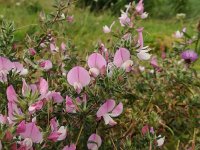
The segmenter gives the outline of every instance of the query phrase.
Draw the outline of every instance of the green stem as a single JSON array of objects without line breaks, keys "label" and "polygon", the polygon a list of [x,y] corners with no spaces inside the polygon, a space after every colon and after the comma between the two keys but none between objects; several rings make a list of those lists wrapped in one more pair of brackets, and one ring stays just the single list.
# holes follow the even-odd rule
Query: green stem
[{"label": "green stem", "polygon": [[78,137],[77,137],[75,145],[77,145],[81,134],[83,129],[83,125],[85,124],[82,124],[82,125],[79,132]]}]

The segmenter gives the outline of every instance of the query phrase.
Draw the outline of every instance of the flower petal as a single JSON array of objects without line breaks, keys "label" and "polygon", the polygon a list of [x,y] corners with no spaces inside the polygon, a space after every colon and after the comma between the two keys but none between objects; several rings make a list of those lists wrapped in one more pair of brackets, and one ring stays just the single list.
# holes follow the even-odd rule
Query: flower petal
[{"label": "flower petal", "polygon": [[88,71],[83,68],[84,67],[77,66],[73,68],[68,72],[67,77],[67,79],[70,85],[74,86],[74,83],[79,83],[83,86],[84,86],[88,85],[90,81],[90,77]]},{"label": "flower petal", "polygon": [[112,117],[116,117],[120,115],[123,111],[123,104],[120,102],[113,110],[111,114],[109,115]]},{"label": "flower petal", "polygon": [[39,90],[41,95],[46,95],[48,92],[48,83],[44,78],[40,78],[39,85]]},{"label": "flower petal", "polygon": [[101,137],[97,134],[93,133],[89,138],[87,144],[87,146],[89,150],[98,150],[99,146],[100,147],[102,143]]},{"label": "flower petal", "polygon": [[106,60],[105,59],[101,54],[97,53],[95,53],[91,54],[88,58],[88,66],[91,68],[96,68],[100,70],[101,68],[106,66]]},{"label": "flower petal", "polygon": [[11,84],[7,89],[6,92],[7,98],[9,102],[17,102],[17,95],[15,91],[15,90]]},{"label": "flower petal", "polygon": [[119,48],[116,52],[114,58],[114,63],[117,67],[121,67],[121,66],[125,61],[130,60],[130,54],[129,50],[128,50],[125,48]]},{"label": "flower petal", "polygon": [[28,138],[33,139],[31,140],[35,143],[39,143],[42,142],[43,139],[42,134],[39,130],[39,129],[35,124],[34,122],[29,122],[31,123],[27,123],[26,126],[25,124],[26,128],[25,132],[21,133],[20,132],[20,137],[21,135],[23,139]]},{"label": "flower petal", "polygon": [[115,101],[111,99],[109,100],[108,100],[101,106],[97,112],[97,117],[99,118],[103,116],[109,112],[111,112],[115,106]]}]

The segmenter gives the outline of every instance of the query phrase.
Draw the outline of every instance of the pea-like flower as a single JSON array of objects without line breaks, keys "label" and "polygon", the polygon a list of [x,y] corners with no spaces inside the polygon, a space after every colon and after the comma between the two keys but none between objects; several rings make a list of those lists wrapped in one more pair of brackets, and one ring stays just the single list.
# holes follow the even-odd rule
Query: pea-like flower
[{"label": "pea-like flower", "polygon": [[76,150],[76,145],[74,144],[70,144],[69,146],[65,146],[62,150]]},{"label": "pea-like flower", "polygon": [[141,15],[143,13],[144,9],[143,0],[140,0],[136,6],[136,8],[135,8],[137,12],[137,13]]},{"label": "pea-like flower", "polygon": [[27,123],[23,124],[23,128],[22,126],[21,128],[25,129],[20,131],[23,131],[19,133],[22,138],[25,139],[27,138],[32,139],[30,140],[34,143],[41,143],[43,140],[42,134],[39,129],[36,125],[35,122],[29,122],[31,123]]},{"label": "pea-like flower", "polygon": [[128,50],[125,48],[119,48],[116,52],[114,58],[114,63],[116,67],[121,68],[125,70],[127,71],[125,72],[130,72],[131,70],[131,68],[133,64],[133,61],[129,58],[131,57],[130,54],[129,50]]},{"label": "pea-like flower", "polygon": [[91,150],[98,150],[102,143],[101,137],[97,134],[93,133],[89,138],[87,144],[88,149]]},{"label": "pea-like flower", "polygon": [[106,125],[108,124],[112,126],[118,124],[110,117],[116,117],[120,115],[122,113],[123,109],[123,104],[121,102],[115,107],[116,104],[114,100],[110,99],[108,100],[101,106],[97,112],[97,114],[96,114],[98,119],[101,119],[102,116],[104,120]]},{"label": "pea-like flower", "polygon": [[97,53],[95,53],[91,54],[88,58],[88,66],[90,67],[89,74],[93,76],[94,77],[96,77],[101,73],[105,72],[105,69],[107,64],[105,59],[101,54]]},{"label": "pea-like flower", "polygon": [[42,60],[39,64],[39,65],[42,69],[46,71],[50,70],[53,66],[51,61],[49,60]]},{"label": "pea-like flower", "polygon": [[116,23],[114,21],[110,26],[109,28],[107,25],[103,26],[103,32],[106,33],[110,33],[114,24]]},{"label": "pea-like flower", "polygon": [[87,86],[90,82],[90,76],[88,71],[82,67],[78,66],[77,66],[73,68],[68,72],[67,76],[67,80],[70,85],[72,85],[77,92],[78,93],[80,93],[83,88],[83,87]]}]

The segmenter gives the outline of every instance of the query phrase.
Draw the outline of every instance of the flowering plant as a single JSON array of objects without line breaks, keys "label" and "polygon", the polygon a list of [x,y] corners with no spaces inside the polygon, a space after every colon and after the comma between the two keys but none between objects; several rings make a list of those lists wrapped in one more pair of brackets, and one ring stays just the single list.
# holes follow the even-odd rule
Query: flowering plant
[{"label": "flowering plant", "polygon": [[[59,37],[62,35],[62,29],[57,30],[60,24],[68,22],[69,25],[75,20],[68,10],[70,5],[64,1],[59,1],[54,5],[56,12],[51,15],[40,13],[41,30],[31,35],[27,35],[25,42],[20,43],[20,46],[13,44],[14,39],[13,34],[15,30],[13,23],[3,23],[1,32],[0,45],[1,49],[0,66],[0,84],[1,90],[0,97],[2,102],[0,105],[1,112],[0,121],[0,149],[26,150],[37,149],[61,149],[65,150],[86,149],[94,150],[101,149],[153,149],[164,147],[171,149],[179,148],[183,149],[188,148],[193,149],[198,146],[199,138],[198,122],[199,112],[199,74],[192,66],[198,58],[197,50],[199,50],[199,36],[190,43],[187,40],[192,40],[185,31],[183,34],[188,39],[181,39],[175,42],[172,52],[167,49],[156,55],[153,51],[153,48],[145,45],[143,37],[143,32],[142,21],[148,17],[148,13],[144,12],[143,0],[140,0],[139,4],[131,3],[126,6],[126,10],[122,11],[118,21],[116,21],[110,27],[104,26],[103,31],[108,38],[114,37],[107,43],[100,43],[94,51],[88,55],[86,59],[77,54],[73,45],[70,41],[61,41]],[[196,52],[191,50],[187,50],[190,44],[196,44]],[[122,27],[115,33],[113,29],[117,23]],[[182,38],[182,34],[179,34],[178,38]]]}]

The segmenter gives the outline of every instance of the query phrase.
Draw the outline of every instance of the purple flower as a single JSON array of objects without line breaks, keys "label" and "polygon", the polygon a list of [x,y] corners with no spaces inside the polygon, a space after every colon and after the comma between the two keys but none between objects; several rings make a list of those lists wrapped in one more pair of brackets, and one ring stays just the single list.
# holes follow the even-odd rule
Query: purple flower
[{"label": "purple flower", "polygon": [[197,60],[198,58],[198,54],[192,50],[187,50],[181,53],[181,58],[185,60],[185,62],[189,64]]}]

